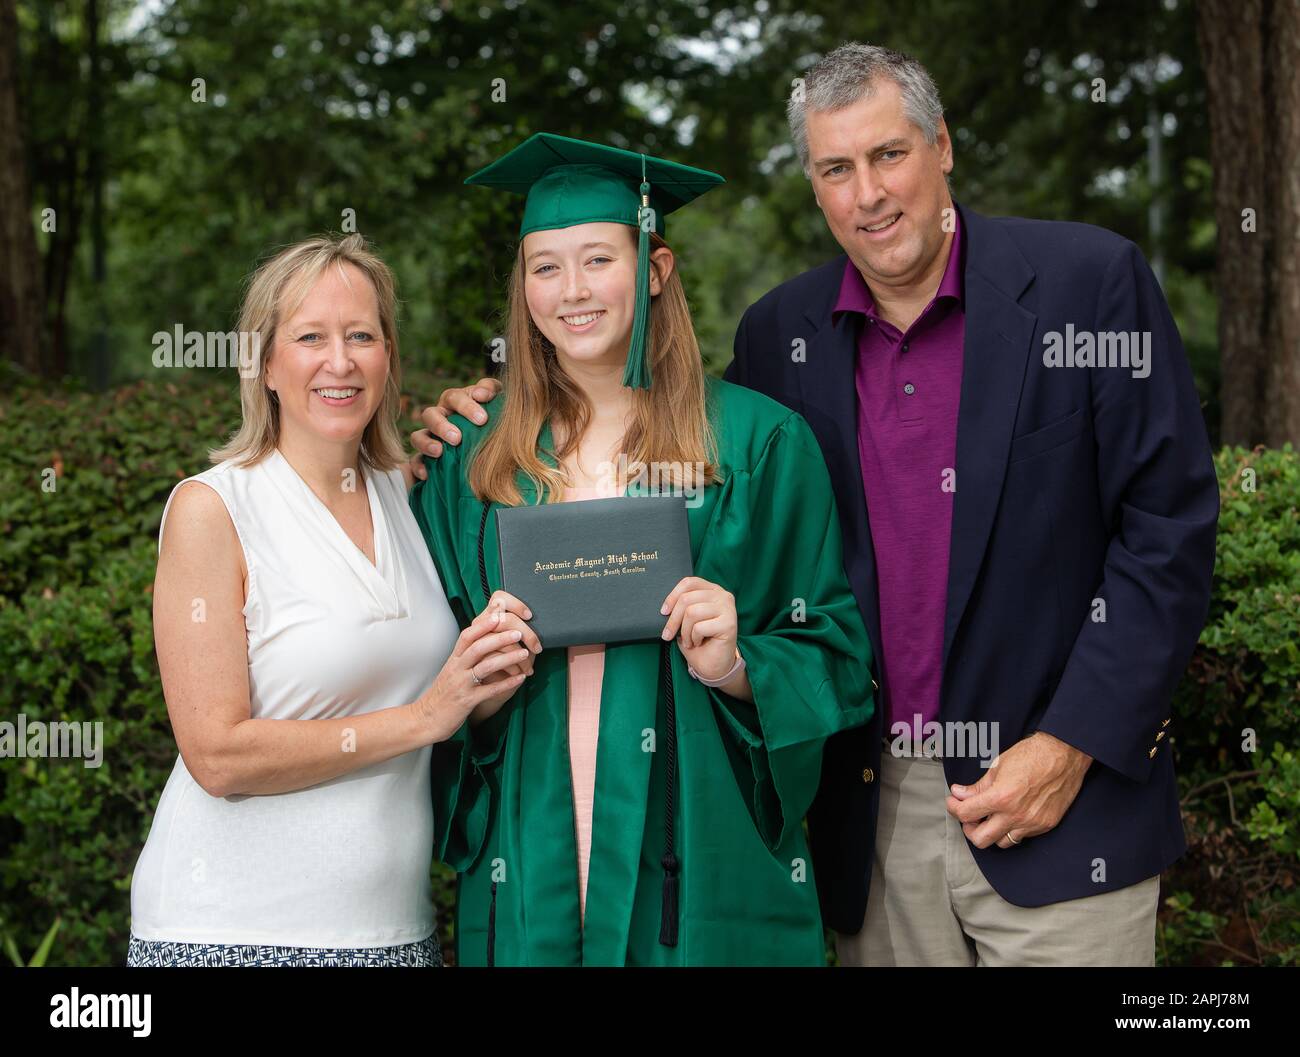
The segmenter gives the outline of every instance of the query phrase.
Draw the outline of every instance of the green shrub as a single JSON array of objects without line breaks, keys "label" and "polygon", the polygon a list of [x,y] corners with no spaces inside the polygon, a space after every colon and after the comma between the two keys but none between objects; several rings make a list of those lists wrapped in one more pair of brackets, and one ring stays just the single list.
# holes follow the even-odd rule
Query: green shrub
[{"label": "green shrub", "polygon": [[1300,459],[1290,446],[1280,450],[1223,449],[1215,459],[1222,493],[1213,599],[1205,630],[1173,703],[1176,726],[1173,736],[1190,852],[1165,878],[1181,895],[1166,904],[1162,924],[1175,928],[1184,920],[1195,934],[1194,963],[1294,964],[1300,957],[1300,768],[1294,749],[1300,744]]}]

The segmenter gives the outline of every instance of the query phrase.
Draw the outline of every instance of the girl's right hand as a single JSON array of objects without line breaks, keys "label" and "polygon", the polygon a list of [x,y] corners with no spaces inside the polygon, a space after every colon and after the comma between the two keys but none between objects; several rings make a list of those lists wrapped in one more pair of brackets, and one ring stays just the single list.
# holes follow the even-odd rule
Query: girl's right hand
[{"label": "girl's right hand", "polygon": [[523,614],[532,615],[522,602],[505,592],[497,591],[488,605],[460,635],[451,654],[434,682],[413,704],[413,710],[434,736],[431,740],[446,740],[472,715],[478,723],[494,714],[507,702],[533,669],[533,656],[542,649],[538,636],[522,621]]}]

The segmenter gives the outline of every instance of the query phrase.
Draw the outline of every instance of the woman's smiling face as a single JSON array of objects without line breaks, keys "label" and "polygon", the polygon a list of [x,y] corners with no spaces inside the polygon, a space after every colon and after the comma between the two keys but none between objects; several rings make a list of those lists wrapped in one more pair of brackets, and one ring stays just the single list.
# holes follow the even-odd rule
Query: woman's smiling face
[{"label": "woman's smiling face", "polygon": [[279,397],[281,429],[298,429],[335,441],[360,438],[382,400],[389,369],[388,348],[381,329],[376,291],[367,276],[354,265],[346,264],[326,269],[291,316],[277,323],[273,352],[266,366],[266,383]]},{"label": "woman's smiling face", "polygon": [[[526,302],[535,325],[563,356],[592,365],[620,365],[626,360],[635,306],[636,240],[634,228],[614,222],[595,222],[559,229],[530,232],[523,239]],[[657,277],[652,274],[652,293],[657,293]]]}]

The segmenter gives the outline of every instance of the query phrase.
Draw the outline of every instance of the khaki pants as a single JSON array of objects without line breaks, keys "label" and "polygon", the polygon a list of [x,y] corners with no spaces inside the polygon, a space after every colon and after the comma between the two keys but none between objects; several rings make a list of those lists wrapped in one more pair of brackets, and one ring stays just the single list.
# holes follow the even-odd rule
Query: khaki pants
[{"label": "khaki pants", "polygon": [[887,744],[881,763],[880,810],[870,892],[862,931],[855,936],[835,935],[840,964],[858,966],[930,965],[961,966],[1153,966],[1159,875],[1126,888],[1040,907],[1022,908],[1006,901],[985,881],[958,822],[945,809],[948,790],[941,760],[931,756],[894,757]]}]

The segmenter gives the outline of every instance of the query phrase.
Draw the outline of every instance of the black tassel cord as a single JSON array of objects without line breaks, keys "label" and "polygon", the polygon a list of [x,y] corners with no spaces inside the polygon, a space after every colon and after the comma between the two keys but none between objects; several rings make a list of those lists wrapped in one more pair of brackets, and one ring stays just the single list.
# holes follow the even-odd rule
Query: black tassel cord
[{"label": "black tassel cord", "polygon": [[[478,535],[478,560],[481,588],[485,599],[489,599],[491,595],[486,573],[483,544],[485,528],[491,502],[484,500]],[[487,932],[487,967],[495,967],[495,937],[497,890],[497,883],[494,879],[491,883],[491,898],[489,910]]]},{"label": "black tassel cord", "polygon": [[662,862],[664,874],[660,938],[661,945],[675,947],[678,939],[678,882],[679,864],[675,852],[675,826],[676,744],[675,719],[675,706],[671,660],[672,641],[662,642],[661,653],[666,706],[666,768],[664,824],[665,828],[665,850]]}]

